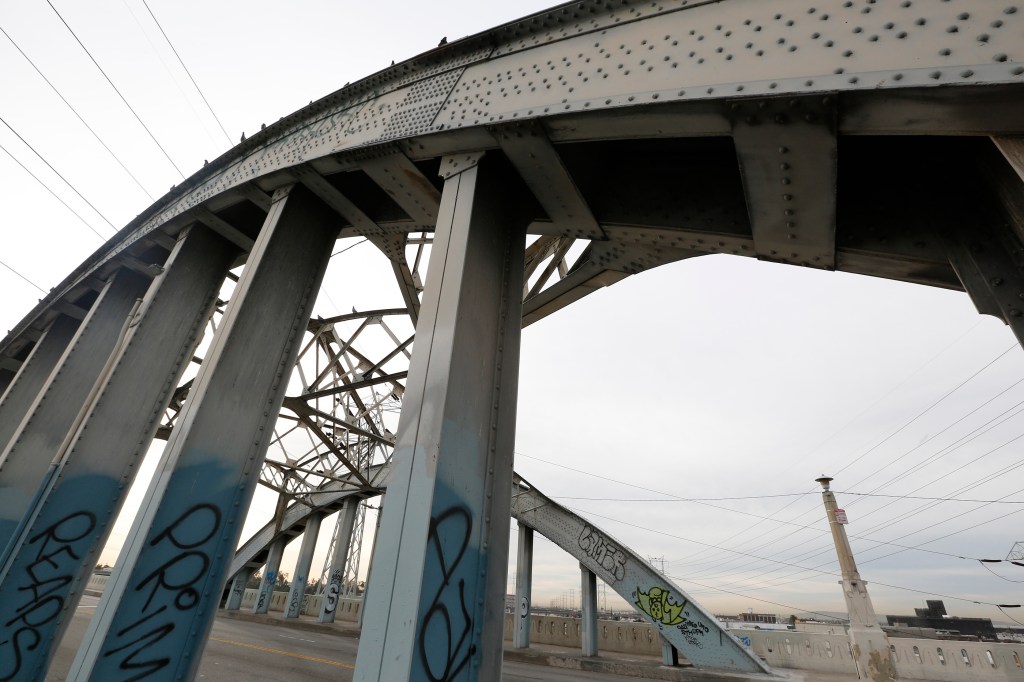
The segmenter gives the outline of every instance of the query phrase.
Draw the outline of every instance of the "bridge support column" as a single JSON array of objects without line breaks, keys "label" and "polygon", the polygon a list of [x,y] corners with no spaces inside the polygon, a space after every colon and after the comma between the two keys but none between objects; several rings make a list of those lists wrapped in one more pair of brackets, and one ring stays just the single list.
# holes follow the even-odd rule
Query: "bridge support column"
[{"label": "bridge support column", "polygon": [[[119,322],[125,333],[118,346],[63,441],[45,460],[50,466],[45,482],[38,486],[20,524],[0,562],[0,642],[10,642],[18,630],[33,621],[31,630],[40,643],[21,657],[21,665],[44,670],[53,646],[69,623],[137,469],[148,448],[179,379],[193,355],[234,252],[220,237],[203,229],[193,230],[177,242],[161,275],[153,283],[129,323],[126,316]],[[117,311],[122,311],[137,282],[134,278]],[[0,661],[7,656],[0,644]],[[44,600],[38,587],[46,585]],[[38,560],[46,553],[45,568]]]},{"label": "bridge support column", "polygon": [[354,498],[349,498],[344,501],[338,528],[335,550],[321,607],[319,621],[323,623],[330,623],[335,621],[338,604],[343,592],[343,583],[347,568],[347,562],[354,523],[358,509],[359,501]]},{"label": "bridge support column", "polygon": [[0,398],[0,449],[4,449],[19,426],[54,369],[57,365],[79,326],[79,321],[65,315],[60,315],[55,319],[37,342]]},{"label": "bridge support column", "polygon": [[116,273],[106,285],[60,360],[59,367],[52,372],[24,418],[0,455],[0,554],[16,532],[66,435],[78,416],[117,345],[136,301],[145,291],[150,282],[147,278],[127,269]]},{"label": "bridge support column", "polygon": [[663,637],[659,635],[662,651],[662,663],[664,666],[673,667],[678,666],[678,650],[669,642]]},{"label": "bridge support column", "polygon": [[119,680],[127,670],[145,666],[149,680],[193,679],[225,579],[259,475],[306,325],[339,229],[339,217],[299,185],[277,190],[261,231],[167,446],[102,600],[86,634],[68,679]]},{"label": "bridge support column", "polygon": [[362,603],[359,614],[359,624],[360,630],[362,630],[366,608],[367,600],[370,589],[370,584],[369,577],[372,573],[380,532],[381,523],[386,497],[386,492],[379,497],[378,512],[375,523],[374,538],[371,547],[367,573],[368,578],[365,585],[362,597]]},{"label": "bridge support column", "polygon": [[354,680],[392,682],[427,679],[500,680],[512,472],[526,222],[521,216],[522,194],[490,156],[478,163],[462,155],[442,162],[442,173],[447,174],[430,260],[429,273],[394,452],[394,468],[383,515]]},{"label": "bridge support column", "polygon": [[291,581],[284,617],[289,619],[298,618],[301,613],[310,570],[323,516],[322,512],[315,512],[309,516],[304,532],[303,538]]},{"label": "bridge support column", "polygon": [[598,656],[598,619],[596,574],[581,564],[581,619],[582,623],[581,636],[581,642],[582,656]]},{"label": "bridge support column", "polygon": [[248,577],[244,571],[235,575],[232,579],[228,597],[224,608],[228,611],[235,611],[240,610],[241,603],[243,599]]},{"label": "bridge support column", "polygon": [[274,589],[280,570],[280,565],[286,544],[285,538],[278,538],[270,547],[266,565],[262,575],[256,598],[252,610],[254,614],[264,614],[268,613]]},{"label": "bridge support column", "polygon": [[533,537],[533,529],[521,523],[518,526],[518,544],[516,586],[516,625],[513,635],[513,646],[517,649],[529,648],[531,619],[530,618],[532,593]]}]

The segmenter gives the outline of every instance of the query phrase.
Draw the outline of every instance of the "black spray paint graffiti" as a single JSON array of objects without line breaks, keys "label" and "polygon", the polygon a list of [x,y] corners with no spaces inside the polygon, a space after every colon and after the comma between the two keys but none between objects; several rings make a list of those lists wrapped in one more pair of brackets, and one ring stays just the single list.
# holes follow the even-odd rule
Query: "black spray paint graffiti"
[{"label": "black spray paint graffiti", "polygon": [[273,571],[267,571],[264,578],[261,582],[261,587],[255,609],[255,613],[265,613],[268,608],[267,603],[271,597],[276,583],[276,573]]},{"label": "black spray paint graffiti", "polygon": [[304,592],[306,577],[300,575],[293,580],[293,585],[290,591],[290,599],[287,614],[290,616],[296,616],[300,613],[301,608],[304,604]]},{"label": "black spray paint graffiti", "polygon": [[324,609],[325,614],[333,613],[336,609],[338,604],[342,579],[341,571],[335,570],[331,575],[329,585],[325,594]]},{"label": "black spray paint graffiti", "polygon": [[25,567],[16,566],[23,579],[16,582],[18,596],[26,599],[15,611],[15,616],[3,623],[4,633],[14,628],[13,634],[0,641],[0,682],[12,681],[21,673],[25,654],[36,650],[45,637],[39,630],[55,621],[63,611],[67,586],[72,582],[74,573],[79,567],[81,557],[73,551],[71,544],[91,534],[96,524],[96,516],[87,510],[68,515],[30,538],[19,554],[26,553],[32,560]]},{"label": "black spray paint graffiti", "polygon": [[105,658],[114,657],[120,669],[134,676],[124,678],[125,682],[142,679],[166,667],[177,652],[163,649],[158,644],[175,630],[176,620],[172,607],[178,611],[187,611],[199,604],[201,595],[194,585],[205,578],[211,562],[210,555],[199,548],[215,535],[220,526],[221,510],[212,504],[200,504],[190,508],[156,535],[149,543],[153,552],[166,554],[169,558],[137,583],[133,590],[147,596],[138,619],[116,633],[117,639],[126,642],[102,654]]},{"label": "black spray paint graffiti", "polygon": [[[438,564],[434,573],[427,573],[436,579],[437,589],[433,599],[420,624],[418,646],[421,662],[428,677],[432,682],[452,681],[469,662],[477,649],[468,641],[473,625],[472,616],[466,606],[465,593],[465,579],[459,579],[457,587],[451,584],[451,579],[463,558],[468,546],[472,529],[472,516],[467,507],[452,507],[432,519],[429,527],[428,542],[436,552]],[[431,656],[427,649],[432,644],[433,652],[442,651],[443,668],[439,670],[437,655]],[[460,613],[452,614],[445,597],[456,600]],[[459,633],[457,639],[453,633],[453,625]],[[460,619],[458,626],[453,621],[453,616]]]},{"label": "black spray paint graffiti", "polygon": [[589,526],[585,525],[578,540],[579,546],[589,557],[593,559],[606,571],[615,577],[615,580],[621,580],[625,574],[626,555],[615,545],[609,542],[600,532]]},{"label": "black spray paint graffiti", "polygon": [[689,644],[698,648],[703,648],[703,637],[708,634],[710,630],[709,626],[699,621],[690,620],[690,614],[688,610],[683,612],[687,618],[683,623],[676,626],[685,639]]}]

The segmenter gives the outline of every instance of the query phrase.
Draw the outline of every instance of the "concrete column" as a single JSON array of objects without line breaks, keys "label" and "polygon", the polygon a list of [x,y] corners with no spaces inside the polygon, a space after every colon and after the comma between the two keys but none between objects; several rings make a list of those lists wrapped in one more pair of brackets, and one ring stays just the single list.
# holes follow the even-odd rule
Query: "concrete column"
[{"label": "concrete column", "polygon": [[310,570],[323,516],[322,512],[314,512],[309,517],[304,531],[303,538],[290,585],[288,600],[285,609],[285,618],[298,618],[301,613]]},{"label": "concrete column", "polygon": [[581,647],[583,656],[598,656],[598,618],[596,574],[581,564]]},{"label": "concrete column", "polygon": [[662,651],[662,663],[664,666],[673,667],[678,666],[678,650],[669,642],[663,637],[659,635]]},{"label": "concrete column", "polygon": [[232,611],[240,610],[241,603],[243,599],[248,577],[245,572],[240,572],[233,577],[225,606],[225,610]]},{"label": "concrete column", "polygon": [[269,550],[267,562],[261,580],[252,612],[256,614],[268,614],[270,604],[274,589],[280,570],[280,565],[283,553],[287,543],[285,538],[281,537],[272,544]]},{"label": "concrete column", "polygon": [[58,366],[50,375],[0,456],[0,550],[8,545],[48,473],[51,463],[80,412],[126,330],[129,314],[150,283],[147,278],[128,270],[120,270],[110,279],[62,356]]},{"label": "concrete column", "polygon": [[823,488],[823,500],[834,541],[841,570],[843,591],[850,622],[848,633],[851,641],[851,647],[859,678],[880,682],[899,679],[887,636],[878,623],[867,589],[867,584],[860,577],[845,530],[846,519],[845,512],[837,515],[838,508],[834,494],[830,490],[829,484],[833,479],[824,476],[816,480]]},{"label": "concrete column", "polygon": [[61,358],[74,336],[79,326],[79,320],[61,314],[55,319],[37,342],[0,398],[0,452],[7,445]]},{"label": "concrete column", "polygon": [[[119,679],[126,667],[147,662],[148,679],[193,679],[226,576],[258,478],[306,325],[339,229],[339,218],[303,187],[293,186],[277,190],[261,231],[167,446],[102,600],[84,638],[69,679],[77,681]],[[161,634],[157,644],[151,639],[154,632]]]},{"label": "concrete column", "polygon": [[[22,665],[44,668],[53,647],[71,619],[139,465],[145,455],[174,390],[197,345],[235,250],[217,235],[203,229],[193,230],[177,242],[161,275],[153,283],[130,322],[121,320],[125,331],[117,352],[112,355],[78,417],[68,430],[62,443],[50,454],[48,479],[38,486],[19,526],[0,561],[0,642],[11,641],[17,631],[32,622],[31,631],[40,644],[20,657]],[[46,567],[39,565],[39,556],[47,555]],[[37,587],[46,583],[44,600]],[[4,658],[4,645],[0,645],[0,659]]]},{"label": "concrete column", "polygon": [[519,522],[518,527],[518,544],[516,586],[516,625],[513,635],[513,646],[517,649],[529,648],[529,643],[531,621],[530,617],[532,592],[533,536],[533,529]]},{"label": "concrete column", "polygon": [[347,569],[347,563],[354,521],[356,517],[359,500],[350,497],[345,500],[340,515],[334,553],[322,604],[319,621],[323,623],[330,623],[335,621],[337,608],[343,588],[343,582]]},{"label": "concrete column", "polygon": [[500,680],[517,387],[525,229],[520,207],[526,203],[515,184],[485,157],[478,166],[463,156],[456,163],[441,162],[447,174],[430,260],[429,272],[396,440],[388,504],[384,510],[354,679],[393,682],[428,679]]}]

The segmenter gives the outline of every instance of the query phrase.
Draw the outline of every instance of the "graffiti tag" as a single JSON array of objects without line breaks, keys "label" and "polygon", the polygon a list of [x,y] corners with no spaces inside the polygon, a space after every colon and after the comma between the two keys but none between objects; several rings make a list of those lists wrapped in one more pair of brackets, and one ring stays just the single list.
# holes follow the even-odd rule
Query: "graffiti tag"
[{"label": "graffiti tag", "polygon": [[[15,611],[15,617],[3,623],[3,629],[16,628],[10,636],[0,641],[0,682],[14,680],[21,672],[25,653],[36,650],[46,636],[39,631],[59,617],[64,608],[66,588],[72,581],[81,557],[72,550],[72,544],[90,534],[96,526],[96,517],[91,512],[82,511],[68,515],[30,538],[21,552],[27,552],[31,560],[24,569],[17,591],[25,600]],[[2,664],[10,662],[9,670]]]},{"label": "graffiti tag", "polygon": [[138,619],[116,633],[116,637],[125,643],[103,653],[104,658],[113,657],[120,669],[134,676],[125,678],[126,682],[142,679],[164,668],[171,662],[171,658],[150,651],[175,630],[176,625],[172,607],[178,611],[190,610],[200,603],[200,592],[193,586],[205,577],[211,563],[210,556],[199,548],[214,536],[220,526],[221,510],[212,504],[199,504],[190,508],[154,536],[148,544],[151,548],[161,546],[171,557],[139,581],[133,588],[135,592],[148,594]]},{"label": "graffiti tag", "polygon": [[617,580],[621,580],[625,574],[626,554],[613,544],[599,532],[590,526],[585,525],[578,540],[579,547]]},{"label": "graffiti tag", "polygon": [[[471,513],[466,507],[452,507],[431,519],[428,536],[428,546],[432,546],[436,557],[439,580],[437,589],[420,625],[418,643],[420,659],[427,676],[433,682],[452,681],[470,661],[477,649],[469,640],[473,624],[472,616],[467,607],[465,595],[465,579],[459,579],[457,586],[451,584],[452,578],[465,555],[470,539],[473,523]],[[449,604],[459,609],[453,614]],[[458,632],[458,637],[453,632],[453,625]]]},{"label": "graffiti tag", "polygon": [[669,591],[655,586],[645,593],[637,589],[634,594],[636,606],[645,614],[651,617],[658,626],[667,625],[671,626],[682,623],[685,619],[682,613],[687,602],[677,603],[673,600]]},{"label": "graffiti tag", "polygon": [[325,594],[324,613],[329,614],[334,612],[337,607],[339,598],[342,576],[340,571],[334,571],[331,576],[329,585]]}]

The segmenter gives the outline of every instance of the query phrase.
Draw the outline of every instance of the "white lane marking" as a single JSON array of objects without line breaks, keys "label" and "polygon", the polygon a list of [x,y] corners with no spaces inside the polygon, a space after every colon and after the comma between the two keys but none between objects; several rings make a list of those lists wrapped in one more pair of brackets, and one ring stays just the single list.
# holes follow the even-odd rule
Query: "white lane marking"
[{"label": "white lane marking", "polygon": [[306,639],[297,637],[293,637],[279,634],[279,637],[300,641],[312,643],[317,643],[317,640]]}]

